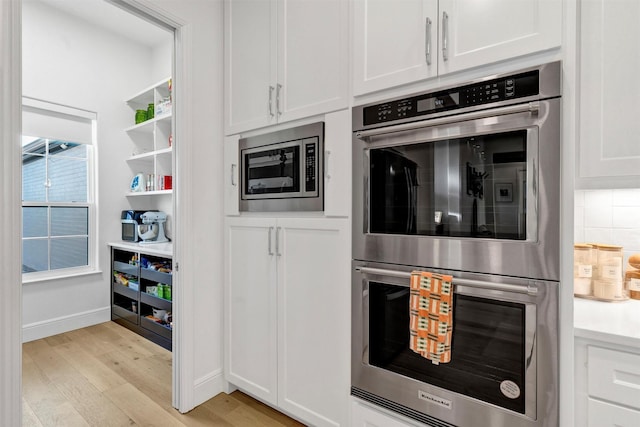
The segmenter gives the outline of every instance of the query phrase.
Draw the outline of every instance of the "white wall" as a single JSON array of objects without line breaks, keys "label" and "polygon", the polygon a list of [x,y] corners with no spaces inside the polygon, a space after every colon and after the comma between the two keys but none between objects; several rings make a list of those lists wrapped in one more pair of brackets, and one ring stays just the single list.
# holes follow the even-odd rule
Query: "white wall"
[{"label": "white wall", "polygon": [[124,194],[128,189],[131,173],[123,159],[130,155],[129,141],[122,129],[133,124],[133,114],[123,101],[154,83],[151,79],[153,59],[152,50],[92,25],[87,24],[35,0],[23,0],[23,95],[96,112],[98,116],[98,180],[97,184],[98,228],[98,265],[101,273],[92,275],[33,283],[23,284],[23,312],[24,340],[30,340],[110,319],[110,255],[106,242],[120,239],[119,215],[121,210],[129,208]]},{"label": "white wall", "polygon": [[605,190],[580,190],[575,192],[575,212],[574,233],[575,243],[588,242],[619,245],[623,247],[625,258],[625,266],[630,254],[640,253],[640,189],[609,189]]}]

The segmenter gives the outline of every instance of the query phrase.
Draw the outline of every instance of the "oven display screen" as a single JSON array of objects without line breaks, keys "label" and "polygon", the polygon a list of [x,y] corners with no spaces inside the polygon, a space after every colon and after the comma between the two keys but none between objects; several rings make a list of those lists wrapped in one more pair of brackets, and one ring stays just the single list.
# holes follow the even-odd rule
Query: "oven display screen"
[{"label": "oven display screen", "polygon": [[448,94],[435,97],[431,97],[417,100],[417,113],[431,111],[453,106],[458,106],[460,97],[458,92],[454,92]]}]

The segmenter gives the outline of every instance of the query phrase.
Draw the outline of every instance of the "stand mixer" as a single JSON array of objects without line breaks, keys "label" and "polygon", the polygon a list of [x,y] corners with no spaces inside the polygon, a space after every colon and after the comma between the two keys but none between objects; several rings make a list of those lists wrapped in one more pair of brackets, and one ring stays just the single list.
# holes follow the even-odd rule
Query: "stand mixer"
[{"label": "stand mixer", "polygon": [[158,211],[147,211],[140,216],[141,224],[138,224],[138,235],[142,240],[139,244],[161,243],[170,241],[165,234],[165,225],[167,218],[166,213]]}]

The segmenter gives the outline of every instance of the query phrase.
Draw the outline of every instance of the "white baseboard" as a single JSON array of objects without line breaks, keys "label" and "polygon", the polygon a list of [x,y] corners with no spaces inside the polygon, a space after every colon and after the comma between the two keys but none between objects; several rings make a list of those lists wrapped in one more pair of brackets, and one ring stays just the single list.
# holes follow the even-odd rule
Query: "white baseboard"
[{"label": "white baseboard", "polygon": [[22,330],[22,343],[27,342],[47,337],[93,325],[106,322],[111,320],[111,308],[109,306],[102,308],[73,314],[43,321],[31,323],[32,324],[23,325]]},{"label": "white baseboard", "polygon": [[224,391],[226,384],[222,369],[219,369],[198,379],[194,383],[194,407],[200,405],[218,394]]}]

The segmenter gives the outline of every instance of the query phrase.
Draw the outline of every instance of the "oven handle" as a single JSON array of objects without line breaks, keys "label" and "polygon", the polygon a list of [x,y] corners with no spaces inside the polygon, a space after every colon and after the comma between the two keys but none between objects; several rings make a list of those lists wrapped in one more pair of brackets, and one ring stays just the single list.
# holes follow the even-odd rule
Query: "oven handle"
[{"label": "oven handle", "polygon": [[[483,281],[458,278],[454,277],[453,282],[454,285],[458,285],[484,289],[526,294],[534,296],[538,294],[538,288],[534,285],[521,286]],[[400,271],[366,267],[355,267],[356,271],[367,274],[374,274],[409,279],[412,273]]]},{"label": "oven handle", "polygon": [[365,139],[372,136],[376,136],[385,134],[436,126],[445,124],[458,123],[462,121],[472,120],[503,115],[513,114],[525,112],[537,113],[540,108],[539,101],[533,101],[528,103],[496,108],[492,109],[445,117],[429,120],[407,123],[381,128],[359,131],[354,134],[358,139]]}]

